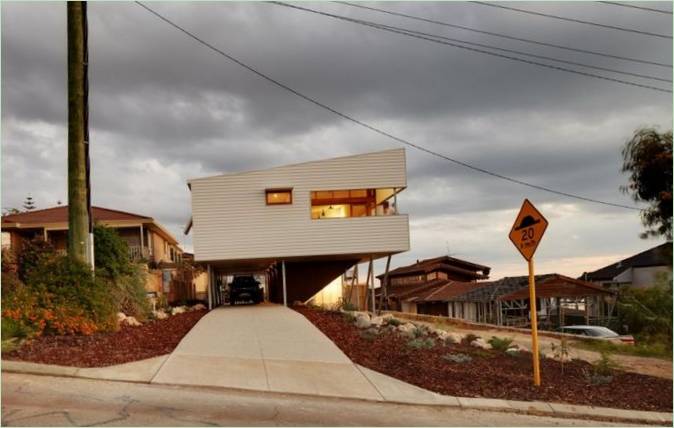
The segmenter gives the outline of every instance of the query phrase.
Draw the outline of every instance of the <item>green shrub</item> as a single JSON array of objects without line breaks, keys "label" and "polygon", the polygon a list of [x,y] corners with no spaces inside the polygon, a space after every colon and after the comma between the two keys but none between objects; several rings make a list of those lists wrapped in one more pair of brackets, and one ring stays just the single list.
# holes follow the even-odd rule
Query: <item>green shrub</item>
[{"label": "green shrub", "polygon": [[25,331],[31,331],[31,334],[40,335],[44,333],[67,334],[90,334],[100,329],[99,325],[93,320],[91,314],[87,313],[81,308],[56,296],[42,288],[32,288],[28,286],[22,286],[10,293],[3,296],[2,318],[16,323]]},{"label": "green shrub", "polygon": [[469,333],[465,335],[462,340],[464,343],[469,344],[476,340],[480,338],[480,336],[478,336],[472,333]]},{"label": "green shrub", "polygon": [[569,346],[568,339],[563,336],[560,340],[559,345],[555,345],[555,343],[551,343],[550,346],[553,355],[555,359],[559,361],[561,365],[561,372],[563,376],[565,364],[569,359]]},{"label": "green shrub", "polygon": [[396,327],[400,325],[402,325],[402,321],[398,319],[394,318],[388,318],[386,322],[388,326],[389,325]]},{"label": "green shrub", "polygon": [[109,280],[111,291],[113,298],[118,304],[116,311],[120,311],[128,315],[133,316],[140,321],[142,321],[148,318],[152,308],[145,289],[146,278],[147,274],[139,265],[133,265],[130,272],[115,279]]},{"label": "green shrub", "polygon": [[421,338],[429,335],[430,332],[428,328],[424,325],[417,325],[412,332],[413,337],[417,338]]},{"label": "green shrub", "polygon": [[27,326],[18,321],[8,318],[2,318],[1,325],[1,340],[5,341],[16,338],[21,339],[28,337],[34,332]]},{"label": "green shrub", "polygon": [[126,242],[119,235],[115,229],[97,225],[94,229],[94,250],[96,274],[110,278],[118,278],[121,276],[133,274],[133,264],[130,260],[128,246]]},{"label": "green shrub", "polygon": [[461,364],[470,362],[472,361],[472,357],[468,356],[470,355],[459,353],[455,353],[457,354],[447,354],[442,357],[445,360],[449,362],[457,363]]},{"label": "green shrub", "polygon": [[139,263],[131,261],[128,250],[128,246],[115,229],[97,225],[94,230],[96,277],[106,280],[110,284],[112,297],[118,304],[116,310],[135,317],[140,321],[147,319],[151,311],[151,306],[145,289],[146,273]]},{"label": "green shrub", "polygon": [[130,261],[126,244],[114,230],[96,226],[95,233],[96,270],[94,275],[87,264],[71,260],[66,256],[58,255],[50,245],[40,240],[34,240],[25,244],[18,260],[17,276],[3,272],[2,318],[10,321],[9,328],[15,331],[29,331],[35,334],[90,334],[94,332],[117,329],[116,313],[122,311],[141,320],[147,319],[150,311],[150,305],[145,292],[145,273],[141,266]]},{"label": "green shrub", "polygon": [[369,341],[373,341],[379,334],[379,332],[375,329],[370,328],[370,329],[365,330],[361,330],[359,333],[360,337]]},{"label": "green shrub", "polygon": [[119,302],[113,298],[112,289],[107,281],[99,277],[94,277],[90,268],[87,264],[74,261],[65,256],[59,256],[46,260],[41,264],[32,269],[27,278],[27,285],[32,289],[49,296],[54,303],[70,307],[75,310],[79,309],[96,324],[103,329],[107,329],[114,325]]},{"label": "green shrub", "polygon": [[611,356],[608,352],[604,351],[600,353],[600,359],[593,363],[592,371],[587,375],[589,383],[596,385],[607,384],[613,381],[614,371],[620,368],[620,366],[612,360]]},{"label": "green shrub", "polygon": [[168,303],[168,299],[166,295],[162,294],[157,297],[156,302],[156,309],[159,310],[163,310],[168,308],[169,307]]},{"label": "green shrub", "polygon": [[610,353],[604,351],[600,353],[600,359],[596,361],[593,365],[594,371],[597,374],[606,376],[607,375],[612,375],[613,371],[619,369],[620,367],[612,358]]},{"label": "green shrub", "polygon": [[505,352],[509,349],[516,346],[512,344],[513,340],[512,338],[500,338],[493,335],[488,341],[488,342],[494,350],[501,352]]},{"label": "green shrub", "polygon": [[338,309],[341,309],[345,311],[354,311],[358,310],[357,306],[352,303],[351,302],[342,300],[338,305]]},{"label": "green shrub", "polygon": [[2,272],[1,290],[3,295],[11,293],[19,287],[24,285],[18,278],[16,273],[6,272]]},{"label": "green shrub", "polygon": [[354,323],[356,319],[356,316],[352,313],[354,312],[343,312],[343,319],[348,323]]},{"label": "green shrub", "polygon": [[32,271],[48,261],[57,257],[57,253],[52,245],[41,238],[35,238],[31,240],[22,242],[21,249],[17,258],[17,269],[18,277],[21,281],[26,282],[28,277]]},{"label": "green shrub", "polygon": [[657,275],[654,286],[645,289],[627,288],[620,291],[617,303],[619,325],[628,325],[629,333],[642,340],[652,337],[657,337],[661,339],[666,339],[670,349],[672,348],[672,326],[673,312],[672,281],[668,273],[662,272]]},{"label": "green shrub", "polygon": [[425,338],[417,337],[407,342],[407,346],[414,349],[432,349],[435,345],[435,341],[432,339],[427,337]]}]

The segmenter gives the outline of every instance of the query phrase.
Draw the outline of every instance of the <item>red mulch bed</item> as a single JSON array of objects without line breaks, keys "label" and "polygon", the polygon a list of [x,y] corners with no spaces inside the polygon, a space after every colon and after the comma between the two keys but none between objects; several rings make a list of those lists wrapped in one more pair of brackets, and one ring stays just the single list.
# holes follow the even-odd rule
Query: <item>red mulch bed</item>
[{"label": "red mulch bed", "polygon": [[[672,412],[672,380],[619,371],[614,372],[613,380],[609,384],[593,385],[588,380],[587,375],[592,369],[592,364],[577,359],[566,363],[562,375],[560,362],[545,358],[541,362],[542,385],[538,388],[532,385],[532,369],[531,352],[522,352],[514,357],[496,351],[477,349],[467,344],[437,345],[430,349],[411,349],[406,344],[408,340],[396,333],[385,331],[371,338],[362,338],[360,329],[345,321],[342,313],[316,310],[304,307],[293,308],[306,317],[334,342],[355,363],[423,388],[443,394],[455,396],[496,398],[529,401],[536,400],[627,409]],[[472,356],[472,361],[465,363],[452,363],[441,357],[450,353],[460,353]]]},{"label": "red mulch bed", "polygon": [[107,333],[98,333],[88,336],[73,335],[69,336],[42,336],[24,343],[20,348],[11,352],[2,354],[2,358],[6,360],[16,360],[59,365],[82,367],[102,367],[135,361],[167,354],[173,351],[180,341],[207,312],[206,310],[188,312],[171,316],[164,320],[154,320],[137,327],[122,326],[119,331]]}]

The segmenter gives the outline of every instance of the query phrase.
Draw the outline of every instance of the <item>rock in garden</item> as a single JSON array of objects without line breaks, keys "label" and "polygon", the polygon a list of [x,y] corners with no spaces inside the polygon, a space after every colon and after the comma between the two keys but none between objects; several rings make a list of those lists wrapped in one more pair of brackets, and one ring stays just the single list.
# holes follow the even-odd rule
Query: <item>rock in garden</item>
[{"label": "rock in garden", "polygon": [[411,323],[406,323],[398,326],[397,329],[400,333],[406,336],[410,337],[414,337],[414,333],[416,329],[415,325]]},{"label": "rock in garden", "polygon": [[171,309],[171,314],[174,315],[184,313],[186,312],[186,308],[183,306],[179,306]]},{"label": "rock in garden", "polygon": [[156,319],[162,320],[168,318],[168,314],[166,312],[162,311],[153,311],[153,317]]},{"label": "rock in garden", "polygon": [[382,326],[384,323],[384,318],[380,316],[375,316],[370,319],[371,325],[378,327]]},{"label": "rock in garden", "polygon": [[462,341],[463,337],[461,334],[449,332],[446,338],[445,339],[446,342],[455,343],[459,343]]},{"label": "rock in garden", "polygon": [[124,319],[124,324],[130,326],[134,327],[136,326],[140,326],[141,324],[136,318],[132,316],[129,316]]},{"label": "rock in garden", "polygon": [[205,310],[207,309],[206,306],[200,303],[198,303],[191,307],[191,310],[197,311],[198,310]]},{"label": "rock in garden", "polygon": [[118,323],[122,323],[127,317],[124,313],[118,311],[117,316]]},{"label": "rock in garden", "polygon": [[487,343],[481,338],[477,338],[470,343],[471,346],[483,349],[489,349],[490,347],[491,346]]},{"label": "rock in garden", "polygon": [[370,318],[368,314],[360,313],[356,314],[356,319],[355,323],[357,327],[363,329],[368,328],[372,325],[371,324]]}]

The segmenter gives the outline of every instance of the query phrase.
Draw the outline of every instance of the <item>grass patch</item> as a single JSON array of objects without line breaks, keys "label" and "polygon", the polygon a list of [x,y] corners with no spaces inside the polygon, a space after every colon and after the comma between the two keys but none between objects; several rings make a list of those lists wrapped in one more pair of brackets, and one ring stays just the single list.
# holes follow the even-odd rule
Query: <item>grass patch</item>
[{"label": "grass patch", "polygon": [[375,329],[369,329],[367,330],[363,330],[359,332],[360,337],[366,340],[371,341],[375,340],[375,339],[379,334],[377,330]]},{"label": "grass patch", "polygon": [[471,362],[473,358],[466,354],[456,353],[458,354],[447,354],[442,357],[445,360],[449,362],[461,364]]},{"label": "grass patch", "polygon": [[1,352],[3,353],[7,353],[15,350],[19,348],[21,343],[17,338],[11,338],[13,339],[3,340],[0,342],[1,348]]},{"label": "grass patch", "polygon": [[430,349],[434,347],[435,346],[435,342],[433,339],[429,338],[416,338],[407,342],[407,346],[410,348],[415,349]]},{"label": "grass patch", "polygon": [[634,345],[623,345],[601,340],[594,340],[590,341],[580,341],[574,342],[572,346],[578,348],[598,352],[600,353],[605,352],[613,354],[630,355],[634,356],[649,357],[672,360],[672,346],[665,343],[659,342],[645,342]]},{"label": "grass patch", "polygon": [[347,323],[354,323],[356,319],[356,316],[351,312],[345,312],[341,314],[343,318]]},{"label": "grass patch", "polygon": [[403,323],[401,320],[394,318],[389,318],[386,322],[387,325],[390,325],[396,327],[402,324]]},{"label": "grass patch", "polygon": [[514,347],[512,338],[500,338],[492,335],[492,338],[488,340],[488,342],[494,350],[501,352],[505,352],[509,349]]}]

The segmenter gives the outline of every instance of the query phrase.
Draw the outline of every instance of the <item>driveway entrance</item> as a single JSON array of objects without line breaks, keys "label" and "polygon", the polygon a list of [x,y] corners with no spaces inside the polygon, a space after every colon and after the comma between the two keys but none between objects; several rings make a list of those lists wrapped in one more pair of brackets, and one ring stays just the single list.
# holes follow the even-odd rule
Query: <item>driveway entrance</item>
[{"label": "driveway entrance", "polygon": [[158,383],[224,387],[255,390],[380,400],[382,396],[365,376],[340,349],[299,313],[280,305],[262,304],[263,305],[223,307],[215,309],[201,319],[185,337],[157,373],[152,382]]}]

